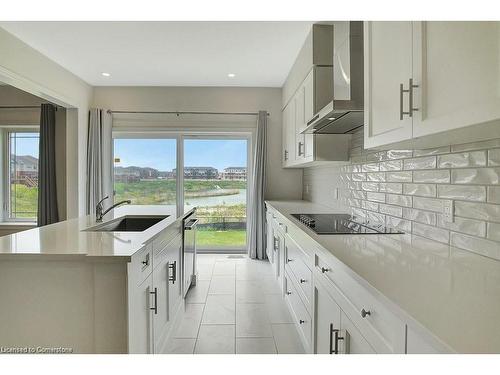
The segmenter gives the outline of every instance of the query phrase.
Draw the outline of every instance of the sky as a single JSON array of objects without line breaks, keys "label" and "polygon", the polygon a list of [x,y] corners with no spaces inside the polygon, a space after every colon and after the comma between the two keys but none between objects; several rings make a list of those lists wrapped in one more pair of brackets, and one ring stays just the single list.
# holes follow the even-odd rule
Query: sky
[{"label": "sky", "polygon": [[20,132],[16,134],[16,139],[11,138],[11,148],[12,152],[19,156],[29,155],[38,158],[39,150],[39,133],[24,133]]},{"label": "sky", "polygon": [[[151,167],[161,171],[170,171],[176,167],[176,140],[170,139],[114,139],[114,158],[120,158],[120,163],[115,163],[115,166],[128,166]],[[203,166],[214,167],[220,170],[230,166],[246,166],[247,160],[247,140],[205,140],[193,139],[184,141],[184,162],[185,166]]]}]

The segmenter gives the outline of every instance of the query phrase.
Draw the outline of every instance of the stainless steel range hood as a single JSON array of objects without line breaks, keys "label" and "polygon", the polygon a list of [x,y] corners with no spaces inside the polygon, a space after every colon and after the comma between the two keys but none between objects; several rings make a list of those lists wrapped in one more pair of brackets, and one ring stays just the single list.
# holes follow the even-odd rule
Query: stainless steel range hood
[{"label": "stainless steel range hood", "polygon": [[334,32],[333,93],[333,100],[323,108],[308,121],[306,126],[299,130],[302,133],[327,134],[342,134],[349,133],[364,125],[364,73],[363,50],[363,21],[340,21],[333,23]]}]

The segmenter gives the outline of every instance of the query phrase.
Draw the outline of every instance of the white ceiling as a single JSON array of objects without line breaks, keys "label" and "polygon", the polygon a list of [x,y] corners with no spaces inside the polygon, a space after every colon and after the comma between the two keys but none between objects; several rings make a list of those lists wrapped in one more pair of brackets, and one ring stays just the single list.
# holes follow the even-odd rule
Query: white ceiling
[{"label": "white ceiling", "polygon": [[[99,86],[232,86],[281,87],[306,37],[312,22],[0,22],[0,26],[40,52],[92,85]],[[112,77],[102,77],[101,72],[109,72]],[[234,73],[236,78],[228,78],[228,73]]]}]

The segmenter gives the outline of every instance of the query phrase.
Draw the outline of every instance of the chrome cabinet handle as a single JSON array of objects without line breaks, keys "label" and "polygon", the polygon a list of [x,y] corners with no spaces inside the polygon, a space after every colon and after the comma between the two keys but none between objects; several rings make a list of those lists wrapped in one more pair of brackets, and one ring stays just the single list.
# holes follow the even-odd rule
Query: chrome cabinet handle
[{"label": "chrome cabinet handle", "polygon": [[363,318],[367,317],[365,316],[369,316],[371,315],[371,311],[370,310],[366,310],[363,308],[360,313]]},{"label": "chrome cabinet handle", "polygon": [[409,115],[407,116],[411,117],[411,112],[409,111],[404,111],[403,108],[403,99],[404,93],[410,93],[410,89],[404,89],[404,86],[402,82],[400,85],[400,121],[403,120],[404,116],[405,115]]},{"label": "chrome cabinet handle", "polygon": [[299,324],[304,324],[305,322],[305,320],[300,319],[299,322]]},{"label": "chrome cabinet handle", "polygon": [[168,267],[170,271],[171,269],[172,271],[172,276],[169,276],[169,281],[172,281],[172,284],[176,284],[175,283],[177,276],[177,274],[176,261],[172,262],[174,263],[169,263]]},{"label": "chrome cabinet handle", "polygon": [[331,271],[328,269],[329,268],[321,267],[321,272],[324,273]]},{"label": "chrome cabinet handle", "polygon": [[287,295],[291,295],[292,293],[289,291],[286,292]]},{"label": "chrome cabinet handle", "polygon": [[290,262],[294,261],[292,260],[294,259],[288,259],[287,257],[287,263]]},{"label": "chrome cabinet handle", "polygon": [[333,328],[333,324],[330,324],[330,354],[339,354],[339,341],[344,340],[344,337],[339,336],[340,331],[339,329],[335,329]]},{"label": "chrome cabinet handle", "polygon": [[147,253],[145,258],[146,259],[141,262],[144,266],[148,266],[149,264],[149,253]]},{"label": "chrome cabinet handle", "polygon": [[304,142],[298,142],[298,156],[304,155],[303,154],[302,148],[304,144],[302,143]]},{"label": "chrome cabinet handle", "polygon": [[414,111],[418,111],[419,109],[413,107],[413,89],[419,87],[418,85],[414,85],[413,83],[413,79],[411,77],[409,80],[409,90],[408,88],[409,96],[409,117],[412,117]]},{"label": "chrome cabinet handle", "polygon": [[307,281],[304,279],[300,279],[300,283],[304,283]]},{"label": "chrome cabinet handle", "polygon": [[158,308],[157,301],[157,288],[155,287],[153,292],[150,291],[150,294],[154,295],[154,306],[149,308],[151,309],[149,310],[153,310],[155,315],[156,313],[157,315],[157,306]]},{"label": "chrome cabinet handle", "polygon": [[284,152],[284,160],[287,161],[288,159],[288,152],[286,149]]}]

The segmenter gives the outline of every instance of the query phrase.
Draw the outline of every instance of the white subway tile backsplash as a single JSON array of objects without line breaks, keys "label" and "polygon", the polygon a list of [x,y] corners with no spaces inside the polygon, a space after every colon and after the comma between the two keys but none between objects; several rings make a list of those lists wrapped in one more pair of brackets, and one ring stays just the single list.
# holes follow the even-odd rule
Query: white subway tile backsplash
[{"label": "white subway tile backsplash", "polygon": [[489,186],[487,189],[488,189],[488,199],[487,197],[488,202],[495,203],[500,203],[500,187]]},{"label": "white subway tile backsplash", "polygon": [[380,171],[395,171],[402,170],[403,162],[402,160],[393,160],[389,161],[385,161],[380,163],[379,168],[380,166]]},{"label": "white subway tile backsplash", "polygon": [[403,211],[403,218],[413,221],[419,222],[425,224],[432,225],[436,225],[436,214],[432,212],[408,208],[404,208]]},{"label": "white subway tile backsplash", "polygon": [[457,216],[469,218],[478,219],[487,221],[500,222],[500,205],[495,204],[455,201],[455,215]]},{"label": "white subway tile backsplash", "polygon": [[403,193],[406,195],[412,195],[426,197],[436,197],[436,185],[430,184],[404,184],[403,189]]},{"label": "white subway tile backsplash", "polygon": [[486,166],[487,160],[486,155],[486,151],[477,151],[473,152],[469,152],[441,155],[437,157],[438,163],[438,168],[461,168],[479,166]]},{"label": "white subway tile backsplash", "polygon": [[389,182],[411,182],[412,180],[412,173],[403,171],[401,172],[386,172],[386,181]]},{"label": "white subway tile backsplash", "polygon": [[[424,238],[440,242],[495,258],[500,260],[500,139],[421,150],[396,150],[371,152],[363,149],[363,130],[354,133],[351,148],[351,164],[342,166],[327,166],[319,168],[305,168],[304,173],[304,186],[308,185],[310,194],[304,194],[305,198],[321,204],[343,207],[361,221],[368,220],[373,223],[381,223]],[[445,221],[443,217],[444,202],[452,200],[455,207],[453,222]],[[335,201],[331,192],[334,187],[339,189],[339,199]]]},{"label": "white subway tile backsplash", "polygon": [[437,195],[439,198],[454,199],[458,200],[481,201],[486,201],[486,186],[477,186],[455,185],[437,185]]},{"label": "white subway tile backsplash", "polygon": [[486,237],[486,222],[477,220],[463,218],[459,217],[455,217],[453,222],[446,222],[443,215],[437,214],[437,226],[453,231],[473,235],[479,237]]},{"label": "white subway tile backsplash", "polygon": [[410,196],[398,195],[390,194],[386,194],[386,202],[389,204],[397,205],[405,207],[411,207],[412,205],[412,197]]},{"label": "white subway tile backsplash", "polygon": [[488,151],[488,165],[491,166],[500,166],[500,148],[498,149],[493,149]]},{"label": "white subway tile backsplash", "polygon": [[475,168],[473,169],[464,169],[452,170],[451,175],[451,184],[484,184],[488,185],[499,184],[500,180],[500,168]]},{"label": "white subway tile backsplash", "polygon": [[487,226],[487,238],[492,240],[499,241],[500,241],[500,224],[494,223],[488,223]]},{"label": "white subway tile backsplash", "polygon": [[428,156],[426,157],[422,157],[410,159],[405,159],[404,162],[404,169],[407,170],[430,169],[435,169],[437,164],[436,160],[436,156]]},{"label": "white subway tile backsplash", "polygon": [[413,172],[413,182],[420,183],[450,183],[450,170],[428,170],[426,171],[417,171]]},{"label": "white subway tile backsplash", "polygon": [[415,197],[414,196],[413,203],[413,207],[419,209],[427,210],[429,211],[441,213],[443,212],[443,200],[431,198]]}]

